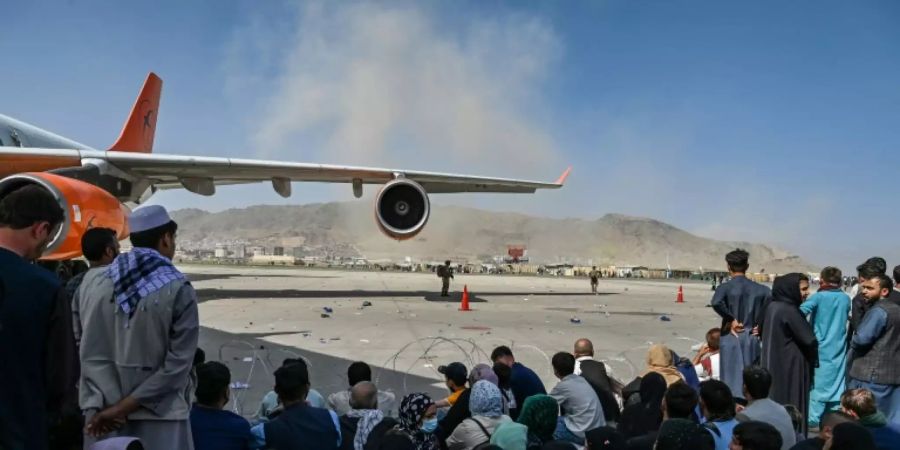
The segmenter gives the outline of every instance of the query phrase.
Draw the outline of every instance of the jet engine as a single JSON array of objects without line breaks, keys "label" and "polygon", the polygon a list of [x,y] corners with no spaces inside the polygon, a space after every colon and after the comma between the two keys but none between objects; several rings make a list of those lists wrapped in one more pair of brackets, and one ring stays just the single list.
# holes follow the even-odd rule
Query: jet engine
[{"label": "jet engine", "polygon": [[377,195],[375,203],[375,215],[378,226],[385,235],[398,240],[405,240],[414,237],[423,229],[427,222],[430,214],[430,203],[426,192],[422,186],[415,182],[404,178],[397,178],[385,184]]},{"label": "jet engine", "polygon": [[120,240],[128,236],[127,222],[128,210],[116,198],[106,191],[91,184],[62,176],[44,172],[15,174],[0,180],[0,198],[25,185],[37,185],[55,197],[64,212],[64,221],[56,231],[42,259],[47,260],[66,260],[81,256],[81,237],[89,228],[102,227],[113,229]]}]

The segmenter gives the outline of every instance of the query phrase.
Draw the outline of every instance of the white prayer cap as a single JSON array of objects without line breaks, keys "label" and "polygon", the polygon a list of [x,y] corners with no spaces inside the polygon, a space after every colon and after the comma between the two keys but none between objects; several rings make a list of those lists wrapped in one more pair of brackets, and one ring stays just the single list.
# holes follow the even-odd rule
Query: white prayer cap
[{"label": "white prayer cap", "polygon": [[159,205],[149,205],[137,209],[132,212],[128,219],[130,233],[137,233],[153,229],[167,224],[172,221],[165,208]]}]

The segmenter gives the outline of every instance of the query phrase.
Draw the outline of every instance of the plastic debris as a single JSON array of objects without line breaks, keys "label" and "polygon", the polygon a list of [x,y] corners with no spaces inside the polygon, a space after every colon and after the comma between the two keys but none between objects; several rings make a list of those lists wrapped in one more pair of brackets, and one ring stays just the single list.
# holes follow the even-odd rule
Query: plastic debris
[{"label": "plastic debris", "polygon": [[576,324],[580,324],[582,320],[576,317],[572,317],[570,320],[571,323]]},{"label": "plastic debris", "polygon": [[245,357],[241,360],[244,362],[253,362],[253,357]]},{"label": "plastic debris", "polygon": [[250,384],[238,381],[237,381],[230,383],[230,388],[234,390],[241,390],[250,389]]},{"label": "plastic debris", "polygon": [[370,341],[366,339],[360,339],[359,342],[367,344],[371,342]]},{"label": "plastic debris", "polygon": [[329,307],[323,307],[324,312],[329,314],[333,313],[333,308]]},{"label": "plastic debris", "polygon": [[372,306],[372,303],[369,301],[364,301],[362,304],[363,307],[367,307]]},{"label": "plastic debris", "polygon": [[332,317],[330,315],[326,313],[323,313],[319,316],[322,318],[328,318]]},{"label": "plastic debris", "polygon": [[670,322],[671,320],[672,319],[665,315],[661,315],[663,316],[660,316],[660,320],[666,322]]}]

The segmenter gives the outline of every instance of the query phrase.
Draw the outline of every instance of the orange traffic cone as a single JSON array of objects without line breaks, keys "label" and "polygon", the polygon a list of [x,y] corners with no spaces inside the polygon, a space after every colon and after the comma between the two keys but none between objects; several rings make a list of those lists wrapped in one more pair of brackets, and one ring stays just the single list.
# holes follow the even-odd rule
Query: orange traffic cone
[{"label": "orange traffic cone", "polygon": [[684,298],[683,287],[680,285],[678,289],[677,294],[676,303],[684,303]]},{"label": "orange traffic cone", "polygon": [[461,303],[459,310],[460,311],[471,311],[469,303],[469,296],[467,288],[467,285],[464,285],[464,288],[462,296]]}]

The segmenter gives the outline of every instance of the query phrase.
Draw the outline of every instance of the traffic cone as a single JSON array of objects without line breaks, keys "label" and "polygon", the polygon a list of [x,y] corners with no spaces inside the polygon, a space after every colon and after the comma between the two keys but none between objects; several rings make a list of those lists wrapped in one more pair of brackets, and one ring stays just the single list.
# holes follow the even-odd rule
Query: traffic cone
[{"label": "traffic cone", "polygon": [[469,303],[469,296],[467,288],[467,285],[464,285],[464,288],[462,296],[461,303],[459,310],[460,311],[471,311]]},{"label": "traffic cone", "polygon": [[678,289],[677,294],[676,303],[684,303],[684,298],[683,287],[680,285]]}]

